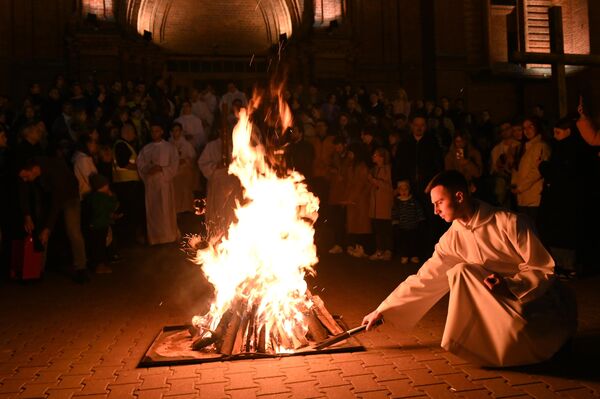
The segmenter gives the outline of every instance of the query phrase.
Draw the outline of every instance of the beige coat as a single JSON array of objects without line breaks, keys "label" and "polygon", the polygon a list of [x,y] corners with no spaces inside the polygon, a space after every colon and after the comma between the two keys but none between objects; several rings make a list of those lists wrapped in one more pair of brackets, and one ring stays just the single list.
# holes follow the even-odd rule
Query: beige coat
[{"label": "beige coat", "polygon": [[370,200],[369,217],[375,219],[381,219],[390,220],[393,203],[393,193],[391,177],[391,169],[390,165],[385,165],[380,167],[375,166],[372,171]]},{"label": "beige coat", "polygon": [[[415,325],[432,306],[446,294],[450,293],[448,314],[441,345],[447,350],[476,363],[489,366],[509,366],[540,362],[552,357],[574,333],[576,325],[576,310],[574,298],[555,277],[553,260],[524,218],[514,213],[495,208],[480,202],[479,208],[468,225],[456,220],[436,245],[434,254],[420,269],[417,274],[408,277],[377,307],[388,321],[400,328],[408,329]],[[482,280],[493,272],[503,277],[512,295],[492,294]]]},{"label": "beige coat", "polygon": [[369,171],[368,167],[363,163],[348,168],[347,175],[346,197],[348,204],[346,208],[347,224],[347,233],[354,234],[367,234],[371,233],[371,221],[369,215],[370,194]]},{"label": "beige coat", "polygon": [[329,177],[329,172],[331,167],[334,150],[334,136],[327,136],[322,140],[316,136],[310,139],[310,142],[313,146],[315,154],[313,165],[313,177]]},{"label": "beige coat", "polygon": [[511,181],[513,185],[516,185],[517,191],[517,202],[519,206],[536,207],[540,205],[542,189],[543,189],[543,179],[539,171],[538,167],[541,161],[549,160],[551,153],[551,149],[549,145],[543,141],[541,135],[538,135],[531,140],[525,143],[525,150],[519,164],[518,170],[514,172]]},{"label": "beige coat", "polygon": [[347,170],[349,166],[349,159],[346,157],[342,157],[338,154],[334,152],[332,159],[332,167],[329,176],[330,186],[328,202],[331,205],[339,205],[345,202],[346,198],[346,186]]}]

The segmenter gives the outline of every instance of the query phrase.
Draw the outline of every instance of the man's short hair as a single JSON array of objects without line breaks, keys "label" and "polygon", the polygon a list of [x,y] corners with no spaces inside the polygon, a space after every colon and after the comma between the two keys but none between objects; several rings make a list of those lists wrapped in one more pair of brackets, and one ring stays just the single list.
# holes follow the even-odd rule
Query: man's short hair
[{"label": "man's short hair", "polygon": [[418,112],[413,114],[412,114],[409,120],[409,122],[412,124],[416,118],[422,118],[426,123],[427,119],[426,114]]},{"label": "man's short hair", "polygon": [[434,187],[441,186],[445,188],[453,194],[457,192],[463,192],[464,195],[469,195],[470,191],[469,186],[466,179],[463,174],[455,170],[449,170],[438,173],[436,176],[434,176],[427,186],[426,191],[428,194]]},{"label": "man's short hair", "polygon": [[183,129],[183,125],[179,122],[173,122],[171,126],[171,130],[176,127],[179,127],[182,131]]}]

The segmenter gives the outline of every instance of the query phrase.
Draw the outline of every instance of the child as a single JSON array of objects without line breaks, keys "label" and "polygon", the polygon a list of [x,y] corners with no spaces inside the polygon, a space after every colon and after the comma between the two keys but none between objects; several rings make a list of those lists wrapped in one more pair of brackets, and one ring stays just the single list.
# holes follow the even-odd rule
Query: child
[{"label": "child", "polygon": [[90,264],[94,268],[96,273],[101,274],[111,273],[113,271],[106,265],[107,259],[107,238],[110,225],[113,220],[115,212],[118,206],[118,201],[109,188],[109,182],[102,174],[94,174],[89,177],[90,184],[93,190],[86,198],[87,203],[90,215],[89,232],[89,240]]},{"label": "child", "polygon": [[[396,244],[400,255],[402,264],[408,263],[409,255],[413,255],[418,253],[418,246],[419,224],[425,220],[424,214],[421,206],[418,201],[413,198],[411,192],[410,184],[408,180],[400,180],[397,184],[392,214],[392,222]],[[416,256],[412,256],[410,260],[414,263],[419,263],[419,258]]]},{"label": "child", "polygon": [[372,156],[373,166],[369,180],[371,187],[370,205],[369,214],[371,221],[376,244],[376,252],[368,258],[372,260],[383,260],[387,261],[391,260],[393,243],[392,238],[392,231],[391,214],[393,202],[393,192],[391,176],[390,158],[388,150],[382,147],[378,147],[374,152]]}]

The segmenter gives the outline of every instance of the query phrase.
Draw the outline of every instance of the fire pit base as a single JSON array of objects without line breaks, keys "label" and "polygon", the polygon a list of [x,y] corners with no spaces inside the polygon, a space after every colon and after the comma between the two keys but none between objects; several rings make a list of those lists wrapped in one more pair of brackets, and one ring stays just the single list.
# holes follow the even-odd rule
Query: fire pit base
[{"label": "fire pit base", "polygon": [[[356,337],[351,337],[346,340],[321,350],[316,350],[312,344],[293,353],[270,354],[256,353],[241,353],[233,355],[225,355],[210,351],[195,351],[191,349],[192,339],[188,331],[189,325],[179,325],[177,326],[165,326],[158,334],[142,358],[138,366],[144,368],[149,367],[183,365],[196,364],[219,361],[229,361],[249,359],[274,358],[303,355],[326,354],[332,353],[364,351],[365,347],[360,343]],[[347,327],[340,317],[334,317],[336,322],[346,331]]]}]

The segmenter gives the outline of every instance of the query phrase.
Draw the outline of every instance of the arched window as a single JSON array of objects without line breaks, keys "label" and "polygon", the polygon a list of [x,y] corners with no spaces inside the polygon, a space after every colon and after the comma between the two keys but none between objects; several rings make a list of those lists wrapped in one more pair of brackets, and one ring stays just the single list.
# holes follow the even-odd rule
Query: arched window
[{"label": "arched window", "polygon": [[100,20],[114,20],[114,11],[113,6],[114,0],[82,0],[81,5],[82,16],[85,17],[89,14],[96,15],[96,18]]}]

